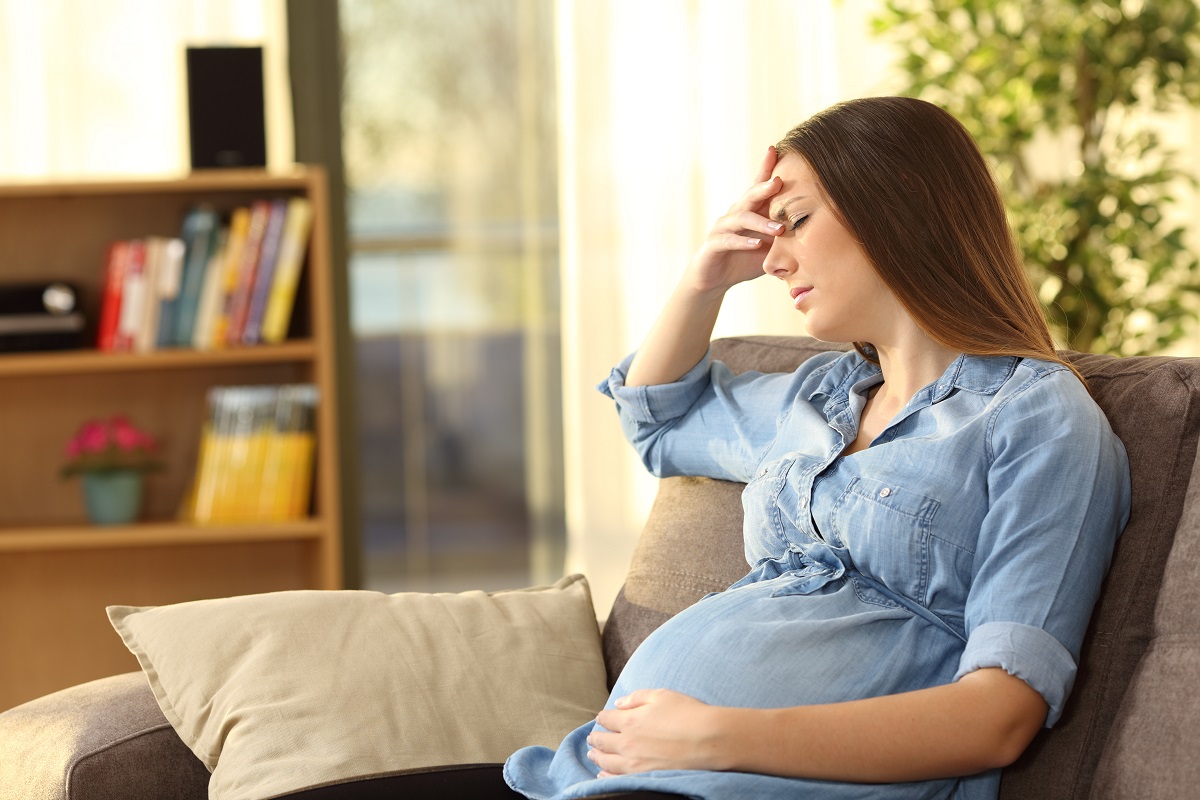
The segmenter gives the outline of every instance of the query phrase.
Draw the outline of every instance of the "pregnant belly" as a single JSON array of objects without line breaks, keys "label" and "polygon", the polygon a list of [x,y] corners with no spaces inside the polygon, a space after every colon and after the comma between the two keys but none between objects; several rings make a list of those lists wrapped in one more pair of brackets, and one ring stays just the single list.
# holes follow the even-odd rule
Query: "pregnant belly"
[{"label": "pregnant belly", "polygon": [[712,704],[761,708],[834,702],[897,693],[948,682],[954,674],[962,648],[961,641],[850,576],[828,583],[812,594],[788,593],[789,574],[708,597],[667,621],[638,647],[617,681],[609,701],[638,689],[670,688]]}]

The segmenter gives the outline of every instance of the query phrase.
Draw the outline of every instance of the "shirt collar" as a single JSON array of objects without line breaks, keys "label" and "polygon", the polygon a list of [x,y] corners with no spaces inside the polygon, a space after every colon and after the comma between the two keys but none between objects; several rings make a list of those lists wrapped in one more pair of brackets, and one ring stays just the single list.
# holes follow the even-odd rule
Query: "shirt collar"
[{"label": "shirt collar", "polygon": [[[1014,372],[1020,358],[1008,356],[981,356],[960,354],[937,381],[926,389],[932,392],[930,404],[942,401],[956,388],[979,394],[995,394]],[[846,402],[852,389],[860,384],[863,391],[878,382],[881,372],[879,366],[866,360],[854,350],[833,361],[817,386],[809,395],[810,402],[819,395],[824,395],[835,401]]]}]

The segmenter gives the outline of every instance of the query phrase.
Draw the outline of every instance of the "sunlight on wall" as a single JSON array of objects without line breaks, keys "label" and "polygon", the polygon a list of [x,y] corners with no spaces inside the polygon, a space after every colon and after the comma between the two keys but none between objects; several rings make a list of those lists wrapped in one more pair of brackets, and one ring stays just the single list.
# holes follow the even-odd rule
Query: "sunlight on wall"
[{"label": "sunlight on wall", "polygon": [[[603,4],[559,0],[560,167],[563,293],[564,406],[569,541],[568,570],[588,573],[598,609],[603,615],[615,594],[657,487],[620,436],[610,404],[594,392],[594,384],[645,335],[688,260],[713,223],[747,188],[767,147],[805,117],[837,100],[885,90],[879,81],[892,54],[870,38],[866,14],[876,7],[870,0],[719,0],[660,0],[652,4],[623,0]],[[777,281],[763,279],[737,288],[729,294],[715,335],[802,332],[802,324]]]},{"label": "sunlight on wall", "polygon": [[83,3],[70,0],[0,0],[0,169],[0,178],[29,179],[99,175],[178,173],[189,167],[184,49],[188,45],[263,44],[269,162],[273,166],[292,161],[290,93],[288,86],[284,0],[107,0],[101,3]]}]

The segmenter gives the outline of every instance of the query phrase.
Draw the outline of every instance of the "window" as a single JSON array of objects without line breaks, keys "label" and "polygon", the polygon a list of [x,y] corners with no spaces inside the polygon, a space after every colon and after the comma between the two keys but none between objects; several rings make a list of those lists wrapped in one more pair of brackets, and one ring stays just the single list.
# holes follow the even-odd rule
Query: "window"
[{"label": "window", "polygon": [[549,0],[341,0],[344,64],[343,119],[350,259],[351,321],[357,354],[364,541],[364,585],[384,590],[439,588],[503,588],[556,577],[562,570],[563,525],[552,4]]}]

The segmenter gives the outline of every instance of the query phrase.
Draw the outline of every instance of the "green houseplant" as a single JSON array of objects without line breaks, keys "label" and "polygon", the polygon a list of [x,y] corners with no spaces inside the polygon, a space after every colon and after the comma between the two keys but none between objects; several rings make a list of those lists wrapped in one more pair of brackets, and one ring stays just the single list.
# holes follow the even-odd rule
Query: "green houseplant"
[{"label": "green houseplant", "polygon": [[95,419],[84,422],[67,444],[65,450],[67,460],[61,471],[63,477],[82,476],[85,504],[89,519],[97,525],[125,524],[136,520],[140,509],[144,473],[162,467],[156,455],[157,442],[153,436],[136,427],[122,414],[105,419]]},{"label": "green houseplant", "polygon": [[[992,162],[1005,193],[1013,225],[1032,278],[1061,344],[1072,349],[1128,355],[1157,352],[1181,337],[1196,311],[1198,261],[1185,244],[1183,227],[1170,216],[1177,191],[1191,187],[1155,129],[1155,113],[1200,102],[1200,10],[1194,0],[888,0],[874,27],[905,49],[901,61],[909,80],[906,92],[941,105],[963,121]],[[1033,153],[1042,150],[1041,171],[1035,171]]]}]

